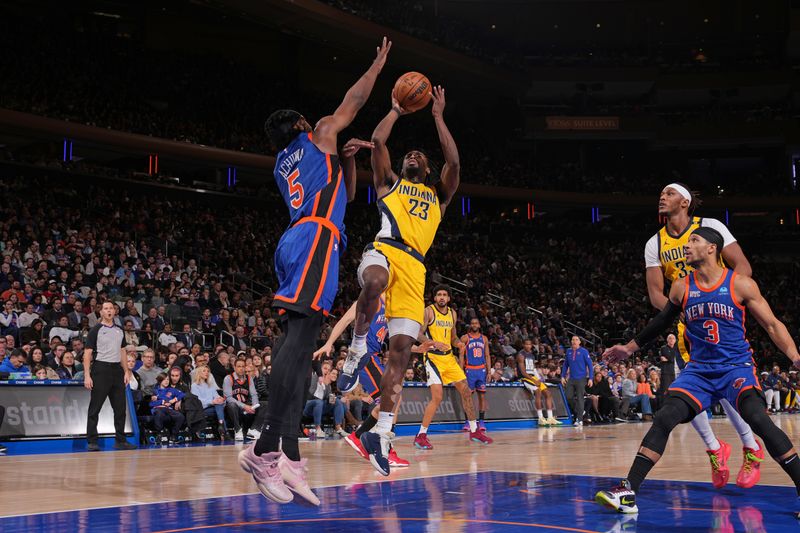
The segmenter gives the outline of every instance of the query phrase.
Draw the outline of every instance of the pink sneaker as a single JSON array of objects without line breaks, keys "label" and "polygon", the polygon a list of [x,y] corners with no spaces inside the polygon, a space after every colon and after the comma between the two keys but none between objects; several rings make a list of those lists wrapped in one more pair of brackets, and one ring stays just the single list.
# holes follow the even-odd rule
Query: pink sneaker
[{"label": "pink sneaker", "polygon": [[491,444],[494,441],[483,431],[479,429],[476,431],[470,433],[470,439],[475,442],[478,442],[485,445]]},{"label": "pink sneaker", "polygon": [[427,434],[423,433],[419,434],[415,437],[414,444],[416,448],[428,450],[433,449],[432,444],[428,441]]},{"label": "pink sneaker", "polygon": [[396,452],[394,448],[391,448],[388,457],[390,467],[408,467],[410,463],[406,460],[399,457]]},{"label": "pink sneaker", "polygon": [[468,422],[465,422],[464,426],[462,428],[462,432],[470,432],[470,427]]},{"label": "pink sneaker", "polygon": [[356,436],[355,432],[352,432],[344,439],[346,443],[350,445],[363,459],[368,459],[368,455],[366,451],[360,441],[359,437]]},{"label": "pink sneaker", "polygon": [[762,443],[758,441],[759,449],[757,451],[747,447],[743,447],[744,459],[740,472],[737,477],[736,483],[739,487],[746,488],[751,488],[759,482],[761,474],[760,468],[761,463],[764,459],[764,447]]},{"label": "pink sneaker", "polygon": [[274,452],[266,453],[259,457],[254,454],[254,445],[247,447],[238,454],[238,462],[241,468],[252,476],[262,494],[267,498],[278,503],[290,503],[293,499],[293,495],[284,482],[279,467],[279,459],[283,456],[282,452]]},{"label": "pink sneaker", "polygon": [[291,491],[307,500],[314,505],[320,506],[320,500],[311,489],[307,481],[307,475],[306,458],[296,461],[289,460],[285,455],[281,455],[278,462],[280,472],[283,478],[284,483]]}]

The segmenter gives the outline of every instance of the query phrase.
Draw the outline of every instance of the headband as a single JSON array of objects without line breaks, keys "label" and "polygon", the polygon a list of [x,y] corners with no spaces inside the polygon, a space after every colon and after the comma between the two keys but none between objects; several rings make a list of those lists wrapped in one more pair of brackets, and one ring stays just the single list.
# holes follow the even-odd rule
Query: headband
[{"label": "headband", "polygon": [[692,234],[695,234],[703,238],[710,243],[716,245],[719,252],[721,252],[723,248],[724,244],[724,239],[721,233],[715,229],[708,227],[699,227],[692,232]]},{"label": "headband", "polygon": [[684,186],[677,183],[672,183],[664,187],[664,189],[668,188],[672,188],[676,190],[681,196],[691,202],[692,200],[692,196],[689,190]]}]

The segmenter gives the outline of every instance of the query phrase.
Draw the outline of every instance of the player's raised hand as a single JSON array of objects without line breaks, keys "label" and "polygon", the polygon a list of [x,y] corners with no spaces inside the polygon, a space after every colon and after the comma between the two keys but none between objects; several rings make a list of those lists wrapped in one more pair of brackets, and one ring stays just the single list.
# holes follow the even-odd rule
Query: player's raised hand
[{"label": "player's raised hand", "polygon": [[376,48],[377,53],[376,58],[373,63],[382,69],[385,64],[392,45],[392,42],[387,39],[387,37],[383,37],[381,45]]},{"label": "player's raised hand", "polygon": [[446,104],[445,97],[445,89],[440,86],[434,86],[432,90],[431,97],[433,102],[432,109],[432,114],[435,119],[443,118],[443,112]]},{"label": "player's raised hand", "polygon": [[341,152],[343,157],[347,158],[352,157],[362,148],[370,149],[374,148],[374,143],[367,141],[361,140],[356,138],[352,138],[343,146]]},{"label": "player's raised hand", "polygon": [[394,111],[399,115],[406,115],[412,112],[403,108],[398,101],[395,96],[394,91],[392,91],[391,99],[392,109]]},{"label": "player's raised hand", "polygon": [[327,357],[329,357],[333,349],[333,345],[329,344],[325,344],[325,345],[313,353],[312,360],[318,360],[324,355]]},{"label": "player's raised hand", "polygon": [[603,360],[609,363],[613,363],[622,361],[628,358],[633,352],[625,345],[615,345],[605,350],[602,355]]}]

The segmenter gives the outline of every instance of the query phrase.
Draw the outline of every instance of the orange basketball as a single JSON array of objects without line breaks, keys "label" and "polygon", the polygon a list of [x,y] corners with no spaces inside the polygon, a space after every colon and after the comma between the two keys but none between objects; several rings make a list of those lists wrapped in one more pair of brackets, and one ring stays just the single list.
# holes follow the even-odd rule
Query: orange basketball
[{"label": "orange basketball", "polygon": [[431,84],[428,78],[423,74],[416,72],[408,72],[400,77],[396,82],[392,93],[399,103],[401,107],[410,112],[417,111],[425,107],[431,99]]}]

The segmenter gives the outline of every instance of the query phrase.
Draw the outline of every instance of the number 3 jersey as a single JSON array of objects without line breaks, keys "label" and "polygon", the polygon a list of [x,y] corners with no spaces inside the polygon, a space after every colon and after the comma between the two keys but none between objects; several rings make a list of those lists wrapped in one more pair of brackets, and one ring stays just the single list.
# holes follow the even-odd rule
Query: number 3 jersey
[{"label": "number 3 jersey", "polygon": [[436,190],[422,183],[415,183],[399,177],[388,193],[377,202],[381,217],[381,228],[375,239],[389,238],[399,241],[409,246],[424,257],[432,244],[439,225],[441,221],[441,211]]},{"label": "number 3 jersey", "polygon": [[691,356],[691,362],[710,364],[726,364],[739,365],[752,363],[752,350],[745,336],[745,308],[736,298],[734,287],[736,273],[729,269],[725,269],[720,279],[713,287],[705,288],[698,285],[693,271],[685,280],[686,284],[683,305],[686,323],[686,338]]},{"label": "number 3 jersey", "polygon": [[692,232],[699,227],[710,227],[720,232],[724,240],[723,248],[736,241],[726,226],[716,219],[710,218],[692,217],[688,226],[678,235],[671,235],[668,231],[666,226],[662,227],[654,236],[649,239],[645,247],[645,258],[646,268],[655,267],[661,268],[665,278],[671,282],[686,277],[693,269],[685,263],[684,246],[688,243],[688,239]]}]

